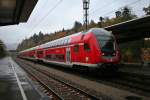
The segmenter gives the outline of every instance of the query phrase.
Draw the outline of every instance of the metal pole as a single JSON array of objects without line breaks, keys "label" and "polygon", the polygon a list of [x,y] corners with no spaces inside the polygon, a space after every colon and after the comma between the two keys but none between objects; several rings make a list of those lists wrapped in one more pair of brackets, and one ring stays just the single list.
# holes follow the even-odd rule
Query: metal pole
[{"label": "metal pole", "polygon": [[88,14],[89,4],[90,0],[83,0],[83,7],[84,13],[83,14],[84,18],[84,22],[83,20],[85,27],[86,25],[86,31],[88,27]]},{"label": "metal pole", "polygon": [[88,22],[87,17],[88,17],[87,12],[87,8],[85,11],[85,17],[86,29],[87,31],[87,26]]}]

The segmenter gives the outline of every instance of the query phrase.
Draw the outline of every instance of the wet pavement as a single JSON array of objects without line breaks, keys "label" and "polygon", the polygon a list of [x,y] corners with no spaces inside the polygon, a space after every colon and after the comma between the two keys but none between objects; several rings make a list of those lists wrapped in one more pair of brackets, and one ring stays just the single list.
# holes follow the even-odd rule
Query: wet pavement
[{"label": "wet pavement", "polygon": [[36,87],[37,86],[34,86],[32,82],[27,76],[23,70],[13,61],[11,57],[7,57],[3,59],[0,59],[0,100],[44,100],[41,98],[43,97],[41,92],[40,94],[40,92]]}]

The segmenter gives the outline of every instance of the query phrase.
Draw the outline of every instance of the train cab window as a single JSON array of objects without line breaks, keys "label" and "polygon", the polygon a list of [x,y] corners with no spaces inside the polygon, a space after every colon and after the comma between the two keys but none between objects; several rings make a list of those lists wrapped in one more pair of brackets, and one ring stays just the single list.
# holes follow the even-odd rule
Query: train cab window
[{"label": "train cab window", "polygon": [[84,50],[89,52],[90,51],[90,47],[88,43],[85,43],[84,46]]},{"label": "train cab window", "polygon": [[79,45],[75,45],[74,48],[74,52],[79,52]]}]

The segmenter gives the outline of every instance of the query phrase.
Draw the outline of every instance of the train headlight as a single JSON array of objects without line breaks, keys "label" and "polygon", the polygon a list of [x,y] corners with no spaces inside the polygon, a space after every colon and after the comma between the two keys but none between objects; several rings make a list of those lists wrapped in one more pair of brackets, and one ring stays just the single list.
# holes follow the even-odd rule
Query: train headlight
[{"label": "train headlight", "polygon": [[106,55],[104,54],[106,53],[102,53],[102,56]]},{"label": "train headlight", "polygon": [[113,53],[113,56],[117,55],[115,54],[117,53]]},{"label": "train headlight", "polygon": [[86,57],[85,61],[86,60],[87,63],[89,61],[89,57]]}]

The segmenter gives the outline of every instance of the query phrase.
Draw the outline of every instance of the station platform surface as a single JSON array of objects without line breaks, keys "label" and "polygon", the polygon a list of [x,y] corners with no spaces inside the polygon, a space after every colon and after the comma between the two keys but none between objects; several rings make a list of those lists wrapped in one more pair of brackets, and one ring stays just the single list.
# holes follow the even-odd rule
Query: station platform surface
[{"label": "station platform surface", "polygon": [[5,57],[7,58],[0,59],[0,100],[46,100],[41,98],[43,98],[43,96],[38,90],[32,83],[31,81],[20,67],[13,61],[11,57]]},{"label": "station platform surface", "polygon": [[145,66],[140,63],[123,63],[121,67],[118,69],[122,72],[126,72],[138,74],[148,76],[150,77],[150,65]]}]

